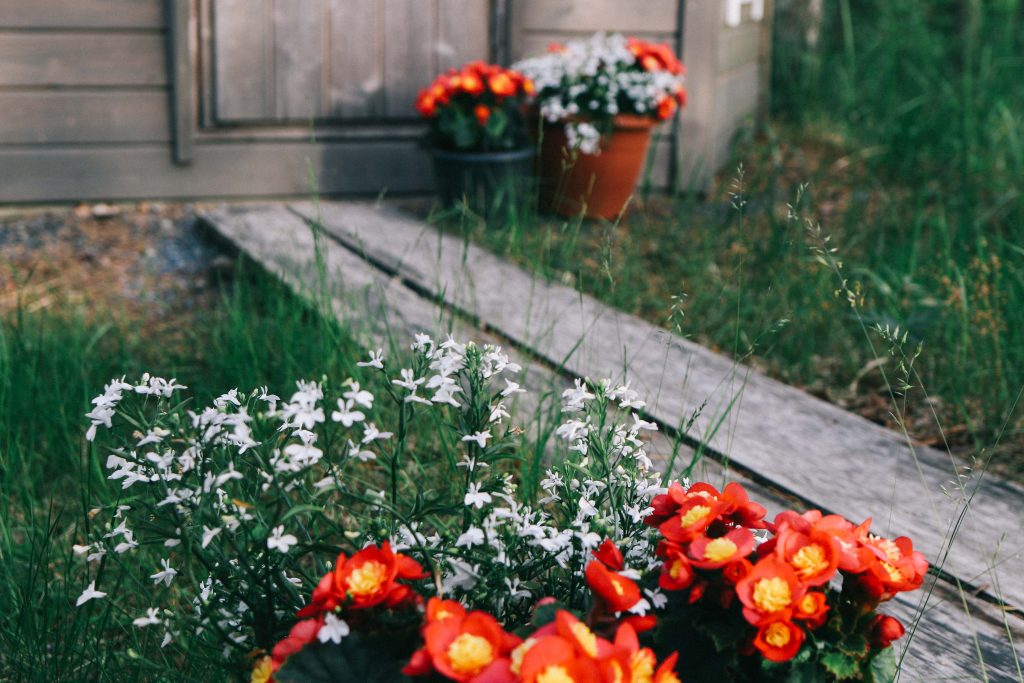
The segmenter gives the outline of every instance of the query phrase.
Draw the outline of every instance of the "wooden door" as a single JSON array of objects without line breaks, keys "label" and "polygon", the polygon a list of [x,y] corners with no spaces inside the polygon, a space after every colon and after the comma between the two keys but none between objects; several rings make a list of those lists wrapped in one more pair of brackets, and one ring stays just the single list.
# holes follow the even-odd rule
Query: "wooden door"
[{"label": "wooden door", "polygon": [[414,115],[413,102],[417,92],[441,71],[474,59],[489,59],[490,7],[489,0],[213,0],[211,5],[212,39],[212,111],[216,124],[281,124],[289,122],[411,119]]}]

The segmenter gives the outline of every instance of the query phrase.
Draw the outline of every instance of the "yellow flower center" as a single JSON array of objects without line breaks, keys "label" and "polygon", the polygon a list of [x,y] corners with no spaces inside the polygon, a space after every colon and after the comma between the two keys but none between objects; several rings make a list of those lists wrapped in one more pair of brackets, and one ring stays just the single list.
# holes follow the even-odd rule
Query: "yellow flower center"
[{"label": "yellow flower center", "polygon": [[681,518],[681,523],[682,527],[687,527],[703,519],[710,514],[712,508],[702,505],[696,505],[688,510]]},{"label": "yellow flower center", "polygon": [[630,665],[633,683],[652,683],[655,665],[654,653],[649,649],[644,648],[633,654],[630,661]]},{"label": "yellow flower center", "polygon": [[517,676],[519,675],[524,657],[538,640],[532,637],[527,639],[511,651],[510,656],[510,670]]},{"label": "yellow flower center", "polygon": [[385,565],[376,561],[368,561],[352,571],[348,578],[348,591],[355,596],[364,596],[372,594],[379,590],[386,577],[387,569]]},{"label": "yellow flower center", "polygon": [[770,613],[779,611],[789,606],[793,600],[789,584],[780,577],[772,577],[759,580],[754,586],[753,601],[759,610]]},{"label": "yellow flower center", "polygon": [[883,551],[890,561],[896,561],[902,558],[902,553],[894,541],[884,538],[869,534],[869,539],[874,542],[874,545]]},{"label": "yellow flower center", "polygon": [[494,658],[494,651],[490,642],[483,637],[467,633],[462,633],[452,641],[447,650],[446,654],[453,671],[461,675],[475,675],[492,662]]},{"label": "yellow flower center", "polygon": [[778,648],[785,647],[790,641],[792,637],[789,627],[779,622],[776,622],[769,625],[765,633],[764,640],[773,647]]},{"label": "yellow flower center", "polygon": [[586,625],[580,622],[575,622],[569,627],[583,651],[590,657],[595,658],[598,652],[596,636]]},{"label": "yellow flower center", "polygon": [[811,543],[800,548],[790,559],[790,563],[797,571],[798,576],[802,579],[812,577],[825,571],[828,567],[828,562],[825,550],[822,546],[816,543]]},{"label": "yellow flower center", "polygon": [[817,608],[817,602],[811,594],[809,594],[804,597],[800,603],[800,611],[806,614],[811,614],[815,612]]},{"label": "yellow flower center", "polygon": [[617,660],[611,659],[608,662],[611,675],[610,679],[610,683],[623,683],[624,678],[624,674],[621,666]]},{"label": "yellow flower center", "polygon": [[710,541],[705,548],[704,555],[704,559],[713,562],[719,562],[727,560],[735,555],[738,549],[737,545],[732,540],[722,537]]},{"label": "yellow flower center", "polygon": [[442,621],[454,615],[453,613],[441,607],[435,614],[435,621]]},{"label": "yellow flower center", "polygon": [[266,683],[271,680],[274,672],[273,667],[273,662],[271,657],[265,655],[255,666],[251,674],[250,683]]},{"label": "yellow flower center", "polygon": [[562,666],[554,665],[546,668],[536,677],[536,683],[576,683],[570,675],[568,671]]},{"label": "yellow flower center", "polygon": [[676,559],[670,566],[669,573],[673,580],[679,580],[680,575],[684,573],[685,566],[684,561],[680,559]]},{"label": "yellow flower center", "polygon": [[894,566],[886,562],[881,562],[882,567],[886,570],[892,582],[897,583],[904,581],[904,576],[900,570]]}]

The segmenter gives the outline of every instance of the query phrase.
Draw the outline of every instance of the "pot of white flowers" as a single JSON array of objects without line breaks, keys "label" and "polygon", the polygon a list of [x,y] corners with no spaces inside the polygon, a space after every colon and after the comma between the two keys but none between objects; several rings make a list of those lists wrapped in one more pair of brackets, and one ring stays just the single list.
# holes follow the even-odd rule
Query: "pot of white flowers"
[{"label": "pot of white flowers", "polygon": [[522,61],[514,66],[534,82],[537,92],[536,101],[542,124],[539,167],[542,207],[562,215],[612,219],[622,215],[633,192],[647,156],[652,130],[657,124],[672,117],[687,100],[682,81],[684,67],[667,45],[658,45],[616,34],[596,34],[588,39],[552,46],[547,54]]}]

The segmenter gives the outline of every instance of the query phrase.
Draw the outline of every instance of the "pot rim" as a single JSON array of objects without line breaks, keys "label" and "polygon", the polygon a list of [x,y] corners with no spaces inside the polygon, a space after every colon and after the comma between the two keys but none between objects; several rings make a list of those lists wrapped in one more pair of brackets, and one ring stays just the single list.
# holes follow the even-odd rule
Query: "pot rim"
[{"label": "pot rim", "polygon": [[445,160],[454,160],[474,162],[517,161],[532,158],[535,154],[534,146],[529,146],[517,149],[495,152],[467,151],[456,151],[432,147],[428,150],[433,157]]},{"label": "pot rim", "polygon": [[[612,118],[613,130],[639,130],[652,128],[664,122],[654,116],[648,116],[636,114],[618,114]],[[568,123],[575,123],[592,122],[593,119],[580,116],[570,116],[553,122],[545,120],[543,122],[545,127],[566,125]]]}]

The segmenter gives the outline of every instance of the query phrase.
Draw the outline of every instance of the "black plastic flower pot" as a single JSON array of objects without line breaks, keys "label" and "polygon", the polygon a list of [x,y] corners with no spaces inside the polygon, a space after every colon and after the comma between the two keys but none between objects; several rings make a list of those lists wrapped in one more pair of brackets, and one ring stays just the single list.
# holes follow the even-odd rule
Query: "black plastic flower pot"
[{"label": "black plastic flower pot", "polygon": [[465,205],[474,212],[490,218],[502,215],[511,216],[526,208],[534,196],[532,177],[535,149],[526,148],[505,152],[458,152],[431,148],[435,175],[435,185],[438,197],[445,206]]}]

